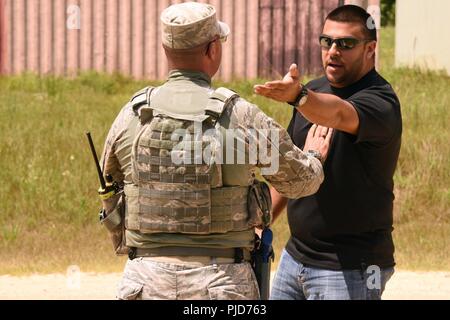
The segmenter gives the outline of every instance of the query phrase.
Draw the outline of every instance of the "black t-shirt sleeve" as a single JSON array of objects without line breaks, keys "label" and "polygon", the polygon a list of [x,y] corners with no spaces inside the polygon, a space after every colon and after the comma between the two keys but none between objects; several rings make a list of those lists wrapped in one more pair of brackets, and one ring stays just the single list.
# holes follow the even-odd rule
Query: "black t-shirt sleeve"
[{"label": "black t-shirt sleeve", "polygon": [[399,103],[394,93],[390,91],[386,85],[381,87],[372,87],[359,92],[347,99],[355,108],[359,117],[359,128],[356,143],[368,142],[378,146],[382,146],[390,142],[395,134],[399,131],[401,125],[399,122]]}]

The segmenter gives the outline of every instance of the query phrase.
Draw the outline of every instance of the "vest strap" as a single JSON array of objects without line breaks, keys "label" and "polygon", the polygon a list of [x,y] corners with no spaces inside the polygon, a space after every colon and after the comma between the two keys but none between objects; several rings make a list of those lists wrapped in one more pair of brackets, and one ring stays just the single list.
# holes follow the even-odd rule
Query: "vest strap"
[{"label": "vest strap", "polygon": [[230,103],[235,99],[239,97],[237,93],[229,89],[221,87],[214,91],[211,95],[207,105],[205,109],[205,114],[209,116],[213,119],[214,124],[216,124],[218,120],[221,116]]},{"label": "vest strap", "polygon": [[151,93],[153,91],[154,87],[147,86],[136,93],[135,93],[131,99],[130,102],[132,105],[133,109],[137,110],[140,106],[147,104],[148,104]]},{"label": "vest strap", "polygon": [[132,107],[135,112],[139,112],[141,123],[145,123],[145,122],[150,120],[153,116],[152,110],[150,107],[150,101],[151,95],[153,91],[156,88],[148,86],[134,94],[130,101]]}]

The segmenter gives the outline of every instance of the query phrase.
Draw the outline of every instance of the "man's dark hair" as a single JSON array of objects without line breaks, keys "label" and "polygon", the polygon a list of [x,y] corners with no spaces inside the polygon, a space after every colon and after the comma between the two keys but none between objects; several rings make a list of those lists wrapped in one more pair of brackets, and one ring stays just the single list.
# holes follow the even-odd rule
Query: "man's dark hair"
[{"label": "man's dark hair", "polygon": [[[374,25],[373,17],[362,8],[358,6],[354,5],[345,5],[337,8],[328,14],[326,20],[349,23],[357,23],[361,24],[363,33],[367,40],[377,40],[377,31]],[[369,27],[373,26],[372,28]]]}]

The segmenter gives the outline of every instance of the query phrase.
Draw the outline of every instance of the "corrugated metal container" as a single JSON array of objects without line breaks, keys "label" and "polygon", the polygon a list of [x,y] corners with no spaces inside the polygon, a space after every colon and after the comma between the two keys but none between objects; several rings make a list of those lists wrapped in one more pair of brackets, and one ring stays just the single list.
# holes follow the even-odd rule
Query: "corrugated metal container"
[{"label": "corrugated metal container", "polygon": [[413,0],[397,0],[396,7],[396,48],[395,53],[397,66],[417,66],[425,69],[438,70],[445,70],[450,76],[450,44],[449,40],[450,26],[448,19],[448,15],[450,12],[450,1],[446,0],[435,0],[431,1]]},{"label": "corrugated metal container", "polygon": [[0,74],[6,73],[6,66],[7,60],[6,62],[7,55],[6,42],[7,40],[6,33],[7,35],[6,24],[5,5],[4,0],[0,0]]},{"label": "corrugated metal container", "polygon": [[[94,70],[111,73],[118,72],[138,78],[155,79],[165,78],[167,71],[167,65],[160,42],[160,29],[159,16],[161,11],[171,4],[183,1],[167,0],[0,0],[1,69],[3,73],[12,74],[30,71],[42,74],[72,75],[84,70]],[[230,24],[232,35],[224,48],[223,63],[218,76],[226,81],[235,78],[278,77],[285,74],[291,62],[297,62],[304,74],[320,73],[322,69],[318,39],[325,15],[343,1],[334,0],[209,0],[217,8],[219,18]]]}]

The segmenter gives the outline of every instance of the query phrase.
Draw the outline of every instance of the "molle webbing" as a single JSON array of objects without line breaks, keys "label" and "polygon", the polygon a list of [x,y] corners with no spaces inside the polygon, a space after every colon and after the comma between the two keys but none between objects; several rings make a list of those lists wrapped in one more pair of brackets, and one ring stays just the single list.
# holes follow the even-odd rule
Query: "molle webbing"
[{"label": "molle webbing", "polygon": [[[176,190],[172,191],[162,190],[157,190],[153,185],[148,189],[139,189],[135,186],[127,186],[126,194],[130,197],[138,197],[142,200],[139,204],[133,201],[128,201],[128,212],[140,212],[139,218],[134,221],[134,225],[127,224],[127,228],[133,230],[138,230],[143,233],[165,232],[156,230],[164,230],[167,232],[209,234],[210,233],[223,233],[229,231],[240,231],[248,229],[247,197],[248,193],[248,187],[228,187],[212,189],[210,193],[212,206],[211,207],[211,216],[206,208],[178,207],[171,207],[166,205],[174,202],[173,198],[182,203],[195,202],[201,200],[193,196],[193,192]],[[209,194],[208,190],[204,190],[197,193],[205,198]]]},{"label": "molle webbing", "polygon": [[[177,130],[187,129],[192,124],[186,121],[169,118],[155,117],[145,131],[138,142],[135,163],[139,169],[136,174],[139,182],[139,211],[147,214],[141,215],[140,232],[151,232],[155,230],[162,232],[200,233],[209,233],[211,220],[211,198],[210,193],[211,171],[210,166],[202,163],[198,164],[175,164],[171,157],[173,149],[178,145],[179,141],[164,140]],[[194,146],[202,147],[203,141],[192,141]],[[157,186],[162,190],[153,190]],[[188,151],[190,157],[192,152]],[[171,191],[176,193],[170,195]]]}]

